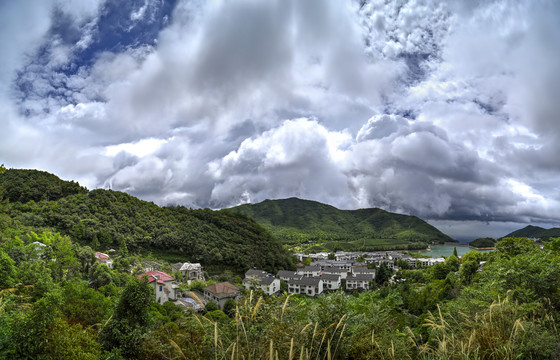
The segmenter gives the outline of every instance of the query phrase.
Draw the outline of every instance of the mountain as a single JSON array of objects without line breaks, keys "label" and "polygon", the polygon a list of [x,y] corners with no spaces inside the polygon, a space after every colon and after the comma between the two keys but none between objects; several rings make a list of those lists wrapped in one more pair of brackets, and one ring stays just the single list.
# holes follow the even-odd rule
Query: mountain
[{"label": "mountain", "polygon": [[182,261],[201,262],[208,269],[229,269],[242,273],[249,268],[256,267],[270,271],[293,268],[292,257],[277,240],[267,230],[245,215],[208,210],[190,210],[183,207],[161,207],[121,192],[100,189],[89,191],[74,182],[63,181],[54,175],[36,170],[18,170],[10,169],[0,175],[0,239],[21,236],[28,232],[53,231],[70,236],[73,241],[92,247],[96,251],[114,248],[120,251],[142,254],[153,254],[170,261]]},{"label": "mountain", "polygon": [[227,212],[244,214],[254,219],[284,243],[296,247],[303,245],[312,245],[310,250],[361,249],[384,249],[400,247],[417,248],[423,248],[429,242],[450,242],[454,240],[437,229],[417,217],[393,213],[377,208],[353,210],[341,210],[323,203],[295,198],[278,200],[266,200],[257,204],[246,204],[223,210]]},{"label": "mountain", "polygon": [[510,233],[503,237],[523,237],[540,239],[546,241],[553,237],[560,237],[560,228],[554,228],[546,229],[538,226],[528,225],[528,226]]}]

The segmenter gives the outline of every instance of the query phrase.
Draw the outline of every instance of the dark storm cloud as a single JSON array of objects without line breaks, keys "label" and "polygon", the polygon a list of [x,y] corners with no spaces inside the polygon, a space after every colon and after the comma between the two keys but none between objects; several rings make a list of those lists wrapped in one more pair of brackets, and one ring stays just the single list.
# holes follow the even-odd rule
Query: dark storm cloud
[{"label": "dark storm cloud", "polygon": [[5,66],[0,71],[0,161],[15,167],[40,167],[93,186],[112,187],[161,204],[182,204],[195,207],[222,207],[269,198],[300,196],[347,208],[378,206],[440,221],[451,220],[537,222],[560,222],[559,109],[560,71],[556,63],[560,52],[559,5],[553,1],[367,1],[363,2],[319,1],[132,1],[120,5],[113,1],[87,2],[55,0],[38,4],[5,2],[0,5],[0,45]]}]

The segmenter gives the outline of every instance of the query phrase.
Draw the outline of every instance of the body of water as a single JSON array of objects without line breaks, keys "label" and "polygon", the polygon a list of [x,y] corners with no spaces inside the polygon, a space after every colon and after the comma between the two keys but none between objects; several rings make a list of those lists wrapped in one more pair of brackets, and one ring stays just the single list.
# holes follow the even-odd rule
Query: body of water
[{"label": "body of water", "polygon": [[478,250],[467,247],[469,246],[446,245],[430,245],[431,251],[420,251],[421,254],[428,255],[432,257],[447,257],[453,254],[454,247],[457,247],[457,252],[459,257],[472,250],[481,252],[492,251],[494,250]]}]

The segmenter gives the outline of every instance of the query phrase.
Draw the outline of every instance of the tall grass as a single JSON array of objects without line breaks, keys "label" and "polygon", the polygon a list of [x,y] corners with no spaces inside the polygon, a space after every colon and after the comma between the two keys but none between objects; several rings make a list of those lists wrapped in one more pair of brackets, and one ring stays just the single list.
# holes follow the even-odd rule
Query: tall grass
[{"label": "tall grass", "polygon": [[[548,358],[545,354],[538,349],[534,349],[531,344],[534,339],[530,338],[536,333],[540,333],[550,327],[544,326],[543,321],[547,321],[548,314],[542,318],[528,317],[523,315],[522,307],[507,298],[493,302],[483,313],[478,313],[473,317],[459,312],[459,319],[453,319],[450,314],[444,315],[439,305],[435,314],[430,312],[424,324],[428,328],[429,338],[425,343],[408,328],[409,340],[417,351],[418,359],[481,359],[498,360]],[[554,325],[553,328],[554,337],[558,338],[558,333]],[[451,326],[449,320],[461,326]]]},{"label": "tall grass", "polygon": [[274,300],[268,302],[260,295],[257,299],[252,292],[237,306],[232,320],[222,322],[212,320],[200,315],[195,315],[198,324],[212,340],[214,359],[245,360],[257,359],[284,360],[333,360],[337,358],[337,352],[341,343],[344,339],[346,315],[324,327],[320,326],[318,322],[303,323],[291,312],[297,312],[297,304],[289,305],[290,295],[281,304]]}]

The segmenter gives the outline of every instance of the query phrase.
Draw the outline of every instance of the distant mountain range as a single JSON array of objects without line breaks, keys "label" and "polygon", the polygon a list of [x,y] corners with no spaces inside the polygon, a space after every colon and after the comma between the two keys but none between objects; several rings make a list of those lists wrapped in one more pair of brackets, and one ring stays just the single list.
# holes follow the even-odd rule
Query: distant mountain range
[{"label": "distant mountain range", "polygon": [[436,242],[453,242],[454,240],[431,225],[417,217],[393,213],[377,208],[371,208],[355,210],[341,210],[323,203],[295,198],[277,200],[268,200],[255,204],[246,204],[231,208],[224,211],[241,213],[252,218],[268,230],[276,237],[286,244],[296,245],[302,243],[315,246],[315,250],[323,249],[327,250],[342,249],[346,250],[359,249],[382,249],[394,247],[423,248],[427,243]]},{"label": "distant mountain range", "polygon": [[540,239],[545,241],[555,237],[560,237],[560,228],[554,228],[546,229],[538,226],[528,225],[528,226],[510,233],[503,237],[523,237]]}]

